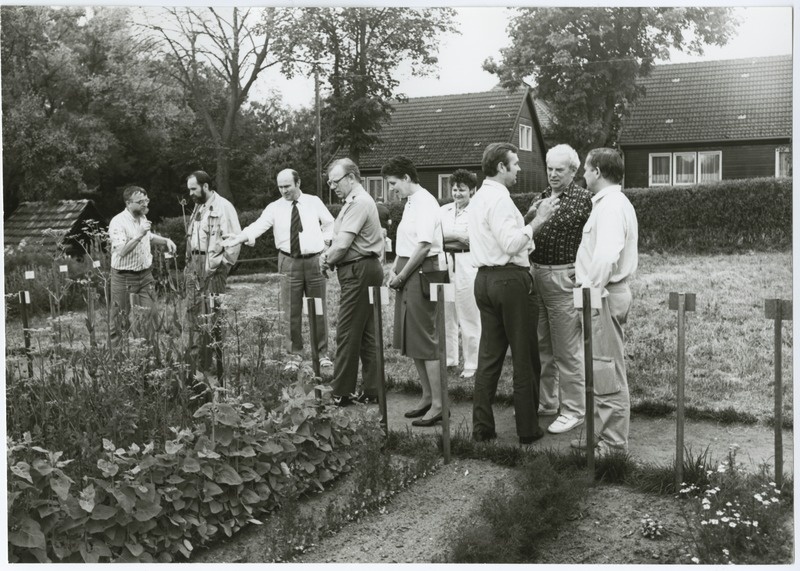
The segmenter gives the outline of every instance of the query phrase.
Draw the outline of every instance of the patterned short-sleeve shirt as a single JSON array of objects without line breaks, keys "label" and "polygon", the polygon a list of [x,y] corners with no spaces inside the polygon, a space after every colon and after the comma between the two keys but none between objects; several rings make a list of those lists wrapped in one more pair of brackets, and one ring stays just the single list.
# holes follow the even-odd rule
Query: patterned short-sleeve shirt
[{"label": "patterned short-sleeve shirt", "polygon": [[[542,227],[534,239],[536,246],[530,258],[532,263],[547,265],[561,265],[574,263],[582,237],[583,228],[588,219],[592,209],[592,193],[572,182],[560,195],[559,209]],[[549,198],[552,194],[552,189],[548,186],[537,199]]]}]

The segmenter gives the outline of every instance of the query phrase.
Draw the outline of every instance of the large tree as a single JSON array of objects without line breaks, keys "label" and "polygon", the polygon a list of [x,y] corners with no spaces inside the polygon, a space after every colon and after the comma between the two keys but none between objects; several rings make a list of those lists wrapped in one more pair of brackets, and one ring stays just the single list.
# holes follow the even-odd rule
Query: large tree
[{"label": "large tree", "polygon": [[290,76],[298,72],[311,74],[317,69],[328,86],[323,113],[324,138],[332,141],[335,147],[344,147],[355,161],[378,140],[381,123],[389,117],[391,110],[390,100],[403,97],[397,90],[399,83],[397,72],[403,62],[407,63],[415,76],[430,73],[437,61],[438,42],[442,34],[455,32],[452,21],[455,12],[450,8],[424,9],[396,8],[305,8],[296,10],[291,26],[281,37],[280,42],[292,37],[294,45],[279,44],[283,52],[294,51],[294,61],[287,58],[284,73]]},{"label": "large tree", "polygon": [[[276,8],[256,9],[233,8],[165,8],[166,17],[155,23],[151,17],[147,26],[160,37],[166,54],[174,66],[174,77],[190,94],[193,109],[202,119],[216,154],[216,189],[227,198],[234,198],[230,183],[230,151],[235,141],[237,124],[241,119],[241,111],[258,76],[267,69],[293,57],[292,37],[282,38],[284,51],[277,56],[272,48],[276,30],[288,28],[288,11]],[[215,84],[221,84],[225,90],[222,109],[215,106],[216,97],[211,97]]]},{"label": "large tree", "polygon": [[556,120],[552,137],[560,142],[566,142],[583,152],[593,147],[614,145],[623,118],[642,91],[635,80],[649,74],[656,59],[668,60],[671,48],[702,55],[704,44],[725,45],[737,25],[729,8],[582,7],[578,8],[520,8],[509,26],[511,46],[502,50],[500,63],[490,59],[483,64],[485,69],[499,76],[504,87],[515,87],[528,78],[535,85],[537,95],[552,107]]},{"label": "large tree", "polygon": [[183,103],[182,91],[162,72],[146,41],[131,32],[131,23],[128,10],[104,8],[57,8],[33,6],[3,6],[2,11],[3,164],[4,208],[9,214],[21,200],[41,200],[87,196],[95,198],[107,214],[120,207],[121,200],[117,190],[126,183],[139,183],[150,190],[162,180],[166,153],[182,140],[174,138],[174,129],[192,113]]}]

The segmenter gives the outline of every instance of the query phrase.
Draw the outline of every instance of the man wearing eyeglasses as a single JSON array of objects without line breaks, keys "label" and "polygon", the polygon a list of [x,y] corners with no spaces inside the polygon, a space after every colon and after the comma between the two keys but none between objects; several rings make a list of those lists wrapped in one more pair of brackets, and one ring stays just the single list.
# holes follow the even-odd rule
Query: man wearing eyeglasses
[{"label": "man wearing eyeglasses", "polygon": [[[359,167],[351,160],[346,158],[333,162],[328,171],[328,184],[343,202],[342,207],[335,221],[333,242],[329,250],[320,258],[323,272],[336,268],[341,291],[337,326],[337,343],[332,384],[334,400],[338,406],[346,406],[352,402],[377,402],[377,361],[375,347],[375,331],[373,319],[373,306],[369,302],[369,287],[382,285],[384,276],[379,258],[383,250],[383,236],[376,204],[361,184]],[[362,366],[362,390],[356,392],[359,358]]]},{"label": "man wearing eyeglasses", "polygon": [[[201,315],[212,314],[214,341],[219,342],[217,295],[225,292],[227,276],[232,266],[238,258],[240,246],[225,247],[223,240],[225,235],[239,233],[241,228],[236,211],[230,202],[210,188],[211,178],[205,171],[199,170],[191,173],[187,178],[187,188],[195,206],[187,230],[187,262],[186,267],[187,315],[192,329],[199,334],[191,350],[201,371],[211,370],[211,355],[209,351],[199,351],[199,346],[207,346],[211,341],[206,330],[200,330],[198,323]],[[217,342],[217,371],[221,373],[219,346]],[[215,307],[206,307],[209,300]],[[211,299],[205,294],[211,294]]]},{"label": "man wearing eyeglasses", "polygon": [[123,327],[127,330],[127,319],[132,303],[137,306],[153,309],[155,305],[154,281],[151,269],[153,258],[151,250],[151,243],[166,246],[169,252],[174,253],[177,247],[171,239],[162,237],[151,232],[151,223],[146,217],[149,201],[145,190],[137,186],[127,186],[122,193],[126,208],[111,220],[108,231],[111,248],[110,300],[111,304],[111,342],[116,345],[120,340]]},{"label": "man wearing eyeglasses", "polygon": [[320,255],[332,239],[334,219],[318,196],[302,193],[300,176],[294,169],[284,169],[277,174],[277,185],[282,197],[266,206],[260,217],[236,236],[226,237],[223,245],[229,247],[241,244],[254,245],[256,239],[272,228],[276,247],[279,251],[278,270],[284,277],[286,286],[282,286],[281,296],[288,310],[287,321],[292,357],[285,365],[284,370],[290,371],[298,369],[303,348],[302,327],[303,296],[323,299],[323,314],[317,316],[317,337],[316,341],[320,367],[330,367],[334,364],[328,357],[328,339],[326,293],[326,280],[320,269]]}]

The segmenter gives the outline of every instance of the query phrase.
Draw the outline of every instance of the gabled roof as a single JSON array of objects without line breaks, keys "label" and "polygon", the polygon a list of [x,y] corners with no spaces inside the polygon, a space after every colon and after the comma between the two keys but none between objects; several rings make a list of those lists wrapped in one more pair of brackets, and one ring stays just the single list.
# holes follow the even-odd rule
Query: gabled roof
[{"label": "gabled roof", "polygon": [[361,169],[379,168],[391,157],[402,154],[411,160],[417,167],[447,165],[479,165],[487,143],[499,141],[511,141],[514,134],[512,131],[530,90],[525,86],[513,92],[498,88],[485,92],[415,98],[393,103],[394,110],[379,134],[381,141],[370,152],[362,154],[359,163]]},{"label": "gabled roof", "polygon": [[647,94],[637,100],[629,117],[625,121],[618,141],[622,145],[739,140],[791,137],[792,123],[792,55],[662,65],[654,66],[650,76],[640,80]]},{"label": "gabled roof", "polygon": [[18,246],[24,238],[28,244],[39,244],[44,237],[43,243],[45,247],[51,247],[61,243],[66,237],[80,232],[82,223],[85,219],[92,218],[102,223],[103,219],[96,208],[93,201],[86,199],[79,200],[64,200],[52,203],[42,202],[22,202],[4,223],[4,244],[6,248]]}]

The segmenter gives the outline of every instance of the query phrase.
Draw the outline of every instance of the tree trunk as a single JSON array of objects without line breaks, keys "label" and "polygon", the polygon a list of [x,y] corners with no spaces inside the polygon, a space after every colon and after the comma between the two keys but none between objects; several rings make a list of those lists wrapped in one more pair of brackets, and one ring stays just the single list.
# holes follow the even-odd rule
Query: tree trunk
[{"label": "tree trunk", "polygon": [[233,202],[233,195],[230,188],[230,161],[225,147],[221,145],[217,149],[216,191],[225,198]]}]

